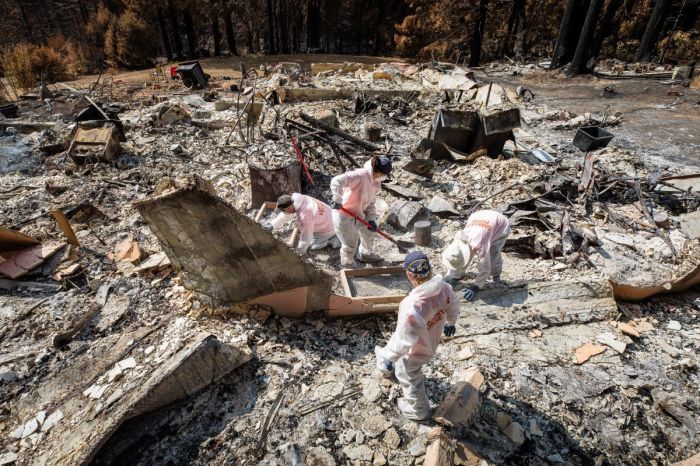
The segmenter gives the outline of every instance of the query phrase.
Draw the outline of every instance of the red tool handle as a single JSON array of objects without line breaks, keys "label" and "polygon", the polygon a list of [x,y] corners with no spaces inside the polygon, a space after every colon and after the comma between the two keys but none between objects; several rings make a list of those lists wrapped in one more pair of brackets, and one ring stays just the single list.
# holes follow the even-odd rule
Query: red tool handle
[{"label": "red tool handle", "polygon": [[[361,218],[352,212],[348,210],[341,206],[339,210],[357,220],[364,225],[368,227],[373,228],[371,224],[364,219]],[[396,240],[382,231],[377,228],[374,231],[386,239],[392,242],[396,243]]]},{"label": "red tool handle", "polygon": [[307,166],[304,161],[303,156],[300,150],[297,145],[294,137],[291,137],[291,141],[296,153],[298,159],[306,174],[307,178],[311,184],[315,187],[315,184],[312,176]]}]

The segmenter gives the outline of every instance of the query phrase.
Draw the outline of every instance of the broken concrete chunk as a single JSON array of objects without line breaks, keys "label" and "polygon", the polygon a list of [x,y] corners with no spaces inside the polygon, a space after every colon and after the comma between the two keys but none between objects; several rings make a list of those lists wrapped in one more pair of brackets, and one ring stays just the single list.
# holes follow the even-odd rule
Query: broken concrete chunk
[{"label": "broken concrete chunk", "polygon": [[436,421],[449,426],[468,426],[472,419],[478,412],[480,408],[479,390],[484,382],[484,378],[478,368],[472,368],[464,373],[456,375],[458,382],[454,384],[450,391],[442,402],[435,411],[433,417]]},{"label": "broken concrete chunk", "polygon": [[[151,372],[150,376],[142,382],[125,388],[124,393],[109,403],[104,403],[93,419],[67,428],[62,436],[62,445],[58,446],[64,453],[65,464],[87,465],[117,429],[128,419],[147,413],[194,394],[210,384],[220,379],[251,358],[250,352],[245,346],[235,347],[222,343],[211,334],[204,332],[193,337],[193,342],[172,356],[168,360]],[[101,387],[92,386],[83,393],[87,396],[96,390],[103,393],[109,383]],[[47,458],[38,457],[33,460],[37,464],[48,463]],[[41,454],[50,455],[50,451]],[[126,366],[133,365],[129,361]]]},{"label": "broken concrete chunk", "polygon": [[324,110],[317,112],[314,116],[317,120],[321,121],[326,124],[335,128],[339,128],[340,127],[338,118],[335,112],[331,110]]},{"label": "broken concrete chunk", "polygon": [[182,106],[175,104],[165,104],[160,107],[158,114],[158,117],[161,123],[166,124],[171,124],[183,120],[190,118],[190,114]]},{"label": "broken concrete chunk", "polygon": [[543,436],[543,433],[535,419],[530,419],[529,422],[529,431],[531,435],[536,436]]},{"label": "broken concrete chunk", "polygon": [[322,447],[314,447],[306,449],[305,462],[306,466],[336,466],[336,461],[326,449]]},{"label": "broken concrete chunk", "polygon": [[603,346],[599,346],[589,342],[578,348],[575,352],[575,358],[577,364],[582,364],[593,356],[603,353],[607,349]]},{"label": "broken concrete chunk", "polygon": [[408,453],[412,456],[417,457],[421,456],[425,454],[427,449],[427,439],[425,435],[419,435],[410,442],[407,447]]},{"label": "broken concrete chunk", "polygon": [[21,437],[23,439],[27,437],[36,432],[39,428],[39,423],[37,419],[33,418],[24,425]]},{"label": "broken concrete chunk", "polygon": [[416,222],[430,219],[430,211],[417,202],[413,201],[398,201],[391,206],[386,219],[386,223],[398,229],[407,230],[411,230]]},{"label": "broken concrete chunk", "polygon": [[365,445],[346,445],[343,449],[343,451],[348,458],[348,459],[353,460],[368,461],[366,462],[372,461],[373,455],[373,450]]},{"label": "broken concrete chunk", "polygon": [[452,202],[445,200],[438,196],[434,196],[430,201],[427,208],[434,214],[445,214],[460,215],[460,213]]},{"label": "broken concrete chunk", "polygon": [[[307,290],[287,299],[287,306],[274,310],[292,315],[300,315],[306,311],[327,309],[333,278],[305,261],[258,224],[216,196],[195,186],[187,187],[136,203],[135,205],[161,243],[176,270],[181,271],[185,285],[223,302],[236,303],[284,291],[298,289]],[[299,305],[290,305],[289,299],[296,299]]]},{"label": "broken concrete chunk", "polygon": [[682,329],[681,323],[675,320],[670,320],[668,323],[667,328],[670,330],[675,330],[677,331]]},{"label": "broken concrete chunk", "polygon": [[597,336],[596,339],[599,343],[601,343],[610,347],[620,354],[624,353],[626,348],[626,344],[616,339],[612,333],[606,332]]},{"label": "broken concrete chunk", "polygon": [[399,447],[401,443],[401,438],[395,428],[391,427],[386,432],[383,438],[383,442],[392,449],[395,449]]},{"label": "broken concrete chunk", "polygon": [[375,438],[382,434],[391,426],[391,422],[382,415],[375,415],[367,418],[363,421],[362,426],[362,432],[370,438]]},{"label": "broken concrete chunk", "polygon": [[17,454],[13,452],[7,452],[0,455],[0,466],[3,466],[12,464],[16,462],[18,458]]},{"label": "broken concrete chunk", "polygon": [[636,338],[640,337],[640,334],[638,330],[633,326],[629,324],[625,323],[618,323],[617,328],[623,333]]},{"label": "broken concrete chunk", "polygon": [[41,428],[41,432],[47,432],[59,422],[59,421],[63,419],[63,414],[61,410],[56,410],[50,415],[46,419],[42,424]]},{"label": "broken concrete chunk", "polygon": [[129,357],[129,358],[123,360],[116,363],[115,367],[117,367],[122,371],[124,371],[128,369],[136,367],[137,363],[133,357]]},{"label": "broken concrete chunk", "polygon": [[517,422],[511,422],[504,430],[503,428],[503,433],[515,444],[519,446],[523,444],[525,440],[525,436],[523,427]]},{"label": "broken concrete chunk", "polygon": [[512,420],[508,414],[502,411],[497,413],[496,418],[496,424],[501,430],[505,430],[505,428],[509,426],[512,422]]},{"label": "broken concrete chunk", "polygon": [[675,358],[679,356],[680,352],[681,351],[662,340],[657,342],[657,346],[663,351],[671,356]]}]

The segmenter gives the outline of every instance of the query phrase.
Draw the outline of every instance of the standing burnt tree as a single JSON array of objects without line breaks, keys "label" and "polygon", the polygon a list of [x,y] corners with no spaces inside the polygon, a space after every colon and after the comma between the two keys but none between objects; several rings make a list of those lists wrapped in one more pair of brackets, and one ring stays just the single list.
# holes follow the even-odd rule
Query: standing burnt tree
[{"label": "standing burnt tree", "polygon": [[573,58],[567,70],[567,76],[573,76],[587,71],[587,61],[589,48],[591,43],[597,20],[603,0],[591,0],[578,41]]},{"label": "standing burnt tree", "polygon": [[488,0],[479,0],[479,13],[475,18],[473,32],[469,42],[469,49],[470,53],[469,64],[470,67],[479,66],[481,59],[481,52],[485,27],[488,10]]},{"label": "standing burnt tree", "polygon": [[656,0],[654,8],[648,22],[643,36],[640,43],[636,58],[639,61],[650,61],[653,55],[655,46],[659,39],[660,32],[665,17],[671,3],[671,0]]},{"label": "standing burnt tree", "polygon": [[573,57],[583,25],[584,19],[584,13],[588,10],[589,0],[567,0],[566,6],[561,21],[555,47],[550,66],[551,69],[559,68],[569,62]]}]

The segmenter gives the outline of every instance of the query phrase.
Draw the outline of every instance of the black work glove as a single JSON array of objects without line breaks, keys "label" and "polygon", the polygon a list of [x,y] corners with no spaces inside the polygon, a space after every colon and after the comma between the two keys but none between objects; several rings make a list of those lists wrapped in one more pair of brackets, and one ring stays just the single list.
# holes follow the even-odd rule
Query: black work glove
[{"label": "black work glove", "polygon": [[372,220],[368,221],[368,222],[370,226],[367,227],[370,231],[375,232],[376,232],[378,227],[377,226],[376,222]]},{"label": "black work glove", "polygon": [[445,325],[444,328],[444,335],[447,336],[453,336],[456,332],[456,327],[453,325]]},{"label": "black work glove", "polygon": [[476,292],[480,289],[477,286],[472,284],[473,285],[468,285],[465,289],[461,290],[463,294],[464,299],[468,301],[472,301],[476,295]]},{"label": "black work glove", "polygon": [[330,205],[333,210],[339,210],[342,206],[342,204],[335,201],[332,201]]}]

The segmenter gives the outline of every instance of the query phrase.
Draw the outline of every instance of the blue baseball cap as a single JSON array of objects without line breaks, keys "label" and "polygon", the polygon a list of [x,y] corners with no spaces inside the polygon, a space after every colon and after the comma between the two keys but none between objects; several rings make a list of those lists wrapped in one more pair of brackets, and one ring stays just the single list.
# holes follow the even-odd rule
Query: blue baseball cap
[{"label": "blue baseball cap", "polygon": [[388,177],[390,177],[392,169],[392,163],[390,158],[382,155],[377,158],[377,170],[384,174]]},{"label": "blue baseball cap", "polygon": [[407,271],[419,276],[423,276],[429,274],[431,270],[431,266],[428,258],[426,254],[420,251],[410,251],[406,256],[402,268]]}]

